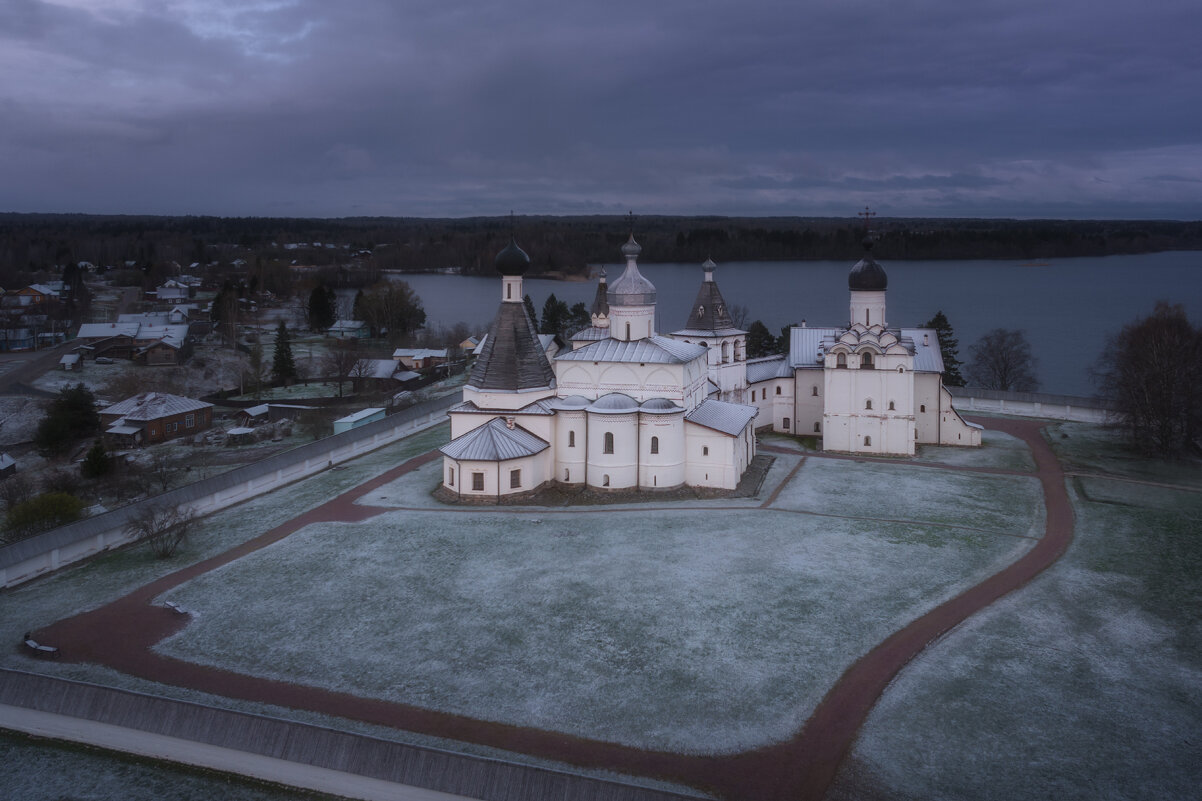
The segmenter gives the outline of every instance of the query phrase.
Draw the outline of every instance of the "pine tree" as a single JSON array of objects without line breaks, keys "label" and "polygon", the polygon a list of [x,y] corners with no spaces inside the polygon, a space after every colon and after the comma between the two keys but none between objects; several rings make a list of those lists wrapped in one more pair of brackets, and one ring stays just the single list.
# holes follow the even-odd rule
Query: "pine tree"
[{"label": "pine tree", "polygon": [[769,355],[778,352],[778,341],[762,321],[756,319],[749,327],[746,341],[747,357],[756,358]]},{"label": "pine tree", "polygon": [[275,380],[286,385],[297,377],[297,373],[293,355],[291,349],[289,334],[285,322],[280,320],[277,327],[275,342],[275,350],[272,370]]},{"label": "pine tree", "polygon": [[333,325],[335,321],[336,308],[335,303],[336,297],[333,291],[324,285],[318,285],[312,290],[308,302],[308,313],[310,330],[319,331],[327,329]]},{"label": "pine tree", "polygon": [[941,310],[921,327],[935,329],[939,341],[944,369],[942,376],[944,385],[959,387],[965,385],[965,381],[960,372],[960,367],[962,363],[958,358],[958,343],[950,323]]}]

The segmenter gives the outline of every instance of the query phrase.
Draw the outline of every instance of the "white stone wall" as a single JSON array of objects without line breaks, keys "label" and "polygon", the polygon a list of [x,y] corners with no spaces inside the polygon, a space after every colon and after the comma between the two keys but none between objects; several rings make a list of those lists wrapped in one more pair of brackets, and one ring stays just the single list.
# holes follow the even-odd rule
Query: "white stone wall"
[{"label": "white stone wall", "polygon": [[[678,486],[686,481],[684,420],[683,413],[664,415],[640,414],[639,431],[639,450],[640,454],[639,487],[649,489],[660,489]],[[652,453],[653,438],[658,441],[658,453]]]},{"label": "white stone wall", "polygon": [[[500,462],[484,461],[456,461],[444,456],[443,463],[443,483],[446,488],[465,498],[478,498],[487,499],[531,491],[549,479],[553,460],[550,449],[546,449],[533,456]],[[474,475],[478,473],[483,475],[483,490],[474,490]],[[511,474],[514,470],[520,471],[520,481],[517,487],[512,487]],[[450,483],[451,471],[455,471],[453,487]]]},{"label": "white stone wall", "polygon": [[687,421],[685,425],[686,471],[686,481],[689,485],[731,489],[736,487],[753,453],[754,441],[749,428],[736,438]]},{"label": "white stone wall", "polygon": [[[587,484],[592,487],[616,489],[637,487],[638,478],[638,414],[634,412],[627,414],[604,414],[589,412],[588,417],[588,434],[587,441],[588,453]],[[613,434],[613,453],[605,453],[605,433]]]},{"label": "white stone wall", "polygon": [[610,331],[611,337],[624,341],[636,340],[652,336],[655,332],[655,305],[635,306],[622,306],[610,305]]},{"label": "white stone wall", "polygon": [[886,291],[850,291],[850,299],[849,324],[859,323],[868,327],[879,325],[887,327],[886,314]]},{"label": "white stone wall", "polygon": [[874,362],[876,369],[860,369],[858,354],[848,354],[848,368],[837,368],[837,352],[827,353],[824,372],[825,408],[822,426],[824,450],[860,453],[913,455],[915,443],[914,396],[914,374],[908,367],[909,357],[898,355],[875,355]]},{"label": "white stone wall", "polygon": [[565,483],[576,485],[583,484],[586,478],[587,438],[587,414],[583,411],[569,411],[559,410],[555,416],[555,438],[553,442],[553,448],[556,454],[555,471],[555,480]]}]

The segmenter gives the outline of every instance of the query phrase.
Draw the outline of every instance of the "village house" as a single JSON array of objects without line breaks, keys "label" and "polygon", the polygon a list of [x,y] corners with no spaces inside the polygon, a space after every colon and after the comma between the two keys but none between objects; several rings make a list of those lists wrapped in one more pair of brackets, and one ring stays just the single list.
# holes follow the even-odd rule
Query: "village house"
[{"label": "village house", "polygon": [[100,411],[101,422],[106,428],[105,433],[118,445],[135,446],[160,442],[182,436],[189,436],[210,428],[212,421],[212,404],[166,393],[149,392],[140,394],[112,405]]},{"label": "village house", "polygon": [[366,322],[354,320],[339,320],[326,331],[326,335],[331,337],[342,338],[364,339],[370,337],[370,329]]},{"label": "village house", "polygon": [[408,369],[413,370],[425,369],[443,364],[448,360],[448,349],[398,348],[393,352],[393,359]]}]

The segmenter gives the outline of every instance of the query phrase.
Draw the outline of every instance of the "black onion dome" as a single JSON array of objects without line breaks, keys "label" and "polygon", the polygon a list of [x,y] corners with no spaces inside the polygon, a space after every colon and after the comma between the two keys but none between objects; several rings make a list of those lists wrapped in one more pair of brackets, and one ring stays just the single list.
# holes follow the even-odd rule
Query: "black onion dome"
[{"label": "black onion dome", "polygon": [[848,279],[849,289],[853,291],[883,291],[887,289],[887,275],[883,268],[873,259],[870,252],[872,245],[872,241],[866,238],[864,242],[865,256],[853,266]]},{"label": "black onion dome", "polygon": [[506,276],[520,276],[526,273],[530,265],[530,257],[517,245],[515,240],[511,238],[511,242],[495,257],[494,266],[499,273]]}]

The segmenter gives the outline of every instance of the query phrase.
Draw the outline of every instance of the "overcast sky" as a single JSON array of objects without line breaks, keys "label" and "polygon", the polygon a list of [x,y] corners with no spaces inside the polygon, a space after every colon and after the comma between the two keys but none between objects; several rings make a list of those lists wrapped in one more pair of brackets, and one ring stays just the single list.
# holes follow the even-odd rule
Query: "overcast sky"
[{"label": "overcast sky", "polygon": [[1202,2],[1196,0],[784,0],[780,2],[443,0],[0,0],[0,211],[296,216],[564,214],[596,213],[850,216],[867,204],[885,216],[1202,218]]}]

